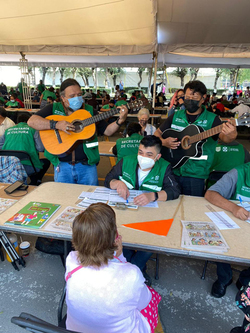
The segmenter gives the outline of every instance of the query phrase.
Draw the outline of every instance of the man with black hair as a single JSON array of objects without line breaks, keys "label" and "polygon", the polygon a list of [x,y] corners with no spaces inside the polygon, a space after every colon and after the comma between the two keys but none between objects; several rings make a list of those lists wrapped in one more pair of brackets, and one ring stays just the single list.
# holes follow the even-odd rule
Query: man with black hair
[{"label": "man with black hair", "polygon": [[0,107],[0,138],[3,134],[4,135],[6,129],[11,128],[9,127],[15,126],[14,120],[13,122],[10,118],[7,117],[7,113],[5,109],[2,107]]},{"label": "man with black hair", "polygon": [[126,156],[117,163],[106,176],[104,186],[117,190],[118,194],[126,200],[129,196],[129,190],[135,189],[140,190],[149,191],[148,193],[144,193],[138,196],[134,200],[134,204],[141,206],[147,205],[150,202],[159,200],[161,201],[172,200],[178,198],[180,193],[178,186],[173,175],[171,166],[168,162],[161,158],[160,150],[162,145],[161,140],[153,135],[149,135],[142,139],[139,146],[138,154],[134,155]]},{"label": "man with black hair", "polygon": [[[187,83],[184,88],[184,103],[185,109],[176,112],[165,121],[157,130],[154,135],[158,136],[162,141],[162,145],[172,150],[178,149],[180,143],[177,138],[171,137],[165,139],[161,138],[163,133],[166,129],[171,128],[180,131],[192,124],[202,127],[205,131],[222,124],[220,118],[211,112],[207,111],[203,104],[206,98],[207,88],[201,81],[195,80]],[[210,168],[212,163],[216,145],[218,138],[219,138],[226,143],[232,142],[237,136],[236,128],[229,120],[227,123],[223,123],[222,131],[219,135],[215,135],[207,139],[203,146],[203,151],[200,157],[191,158],[183,165],[179,168],[175,168],[174,172],[176,179],[180,186],[182,194],[197,196],[204,196],[204,191],[205,179],[208,178]]]},{"label": "man with black hair", "polygon": [[116,144],[112,149],[113,154],[117,155],[117,164],[123,157],[127,156],[137,154],[140,143],[140,142],[143,137],[141,134],[141,125],[138,123],[129,123],[128,127],[127,128],[127,136],[129,136],[125,138],[121,138],[116,141]]},{"label": "man with black hair", "polygon": [[[56,182],[73,183],[92,185],[98,185],[98,179],[96,166],[100,159],[98,148],[98,142],[96,134],[93,138],[79,142],[74,146],[74,150],[71,150],[61,155],[53,155],[45,150],[45,155],[51,162],[54,166],[54,178]],[[79,84],[76,80],[69,78],[62,82],[60,89],[61,102],[57,102],[46,106],[44,109],[39,111],[29,119],[28,124],[32,127],[37,130],[58,129],[70,135],[70,131],[75,131],[75,126],[65,120],[56,122],[56,121],[45,119],[48,115],[60,115],[67,116],[80,109],[86,109],[93,117],[93,107],[87,104],[84,104],[81,88]],[[126,106],[122,106],[119,117],[115,122],[108,125],[104,120],[98,122],[96,125],[98,133],[110,136],[117,131],[124,121],[126,120],[127,110]]]},{"label": "man with black hair", "polygon": [[[134,198],[134,205],[144,206],[153,201],[163,201],[177,199],[180,193],[179,187],[173,175],[171,166],[168,162],[161,158],[160,150],[162,145],[161,140],[153,135],[149,135],[142,139],[139,148],[138,154],[134,155],[126,156],[119,161],[108,174],[105,179],[104,185],[109,188],[117,190],[119,196],[126,200],[129,196],[129,190],[135,189],[138,190],[149,191]],[[146,280],[147,284],[151,285],[151,279],[146,272],[146,264],[152,254],[151,252],[139,251],[124,249],[124,255],[129,262],[138,266],[141,270]]]},{"label": "man with black hair", "polygon": [[39,132],[30,127],[27,123],[30,116],[27,114],[19,114],[17,121],[17,125],[13,126],[6,130],[4,134],[0,139],[0,149],[7,150],[18,150],[27,152],[30,156],[33,163],[36,169],[37,175],[31,175],[34,173],[34,169],[32,166],[30,161],[26,160],[20,162],[23,164],[27,174],[31,180],[31,185],[39,185],[41,182],[43,177],[50,165],[50,162],[46,159],[39,159],[39,151],[43,151],[44,148],[40,139]]}]

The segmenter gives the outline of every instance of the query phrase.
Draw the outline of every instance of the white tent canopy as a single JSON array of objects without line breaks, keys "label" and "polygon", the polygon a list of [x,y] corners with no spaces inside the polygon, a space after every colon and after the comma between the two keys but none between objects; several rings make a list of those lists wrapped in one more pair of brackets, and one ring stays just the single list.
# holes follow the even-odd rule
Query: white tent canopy
[{"label": "white tent canopy", "polygon": [[152,64],[152,51],[158,51],[158,65],[175,66],[221,67],[250,67],[250,51],[249,34],[250,22],[248,18],[250,7],[250,0],[237,1],[231,0],[99,0],[84,1],[76,0],[33,1],[10,0],[1,4],[0,25],[0,65],[18,65],[21,51],[26,55],[30,65],[66,67],[70,66],[89,67],[130,67],[134,66],[147,67]]}]

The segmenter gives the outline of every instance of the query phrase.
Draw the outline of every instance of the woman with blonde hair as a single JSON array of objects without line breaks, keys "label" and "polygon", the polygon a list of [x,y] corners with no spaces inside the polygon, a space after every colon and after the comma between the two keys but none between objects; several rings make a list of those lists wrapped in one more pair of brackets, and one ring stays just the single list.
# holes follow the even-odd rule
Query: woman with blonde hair
[{"label": "woman with blonde hair", "polygon": [[153,135],[156,130],[156,128],[152,125],[148,123],[149,117],[150,119],[150,114],[148,109],[144,108],[143,108],[138,112],[137,116],[140,124],[142,128],[141,132],[143,136],[149,135]]},{"label": "woman with blonde hair", "polygon": [[[122,240],[117,231],[116,220],[115,213],[111,207],[102,203],[97,203],[90,206],[82,213],[76,217],[73,223],[73,231],[72,242],[76,251],[70,252],[66,260],[66,273],[67,291],[66,295],[67,309],[67,316],[66,325],[67,329],[79,332],[90,333],[152,333],[157,323],[158,315],[158,304],[161,298],[157,292],[147,287],[144,282],[145,280],[141,272],[137,266],[127,263],[122,253]],[[150,318],[146,316],[151,313]]]}]

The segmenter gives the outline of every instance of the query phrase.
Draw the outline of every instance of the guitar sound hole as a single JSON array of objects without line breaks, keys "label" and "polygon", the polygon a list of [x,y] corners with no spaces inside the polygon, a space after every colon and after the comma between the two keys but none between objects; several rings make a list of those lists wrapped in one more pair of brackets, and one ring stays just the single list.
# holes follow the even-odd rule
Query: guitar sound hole
[{"label": "guitar sound hole", "polygon": [[190,140],[190,136],[184,136],[181,142],[181,144],[182,148],[186,150],[190,148],[191,147]]},{"label": "guitar sound hole", "polygon": [[73,121],[72,123],[75,127],[75,133],[78,133],[82,131],[83,127],[82,122],[78,120]]}]

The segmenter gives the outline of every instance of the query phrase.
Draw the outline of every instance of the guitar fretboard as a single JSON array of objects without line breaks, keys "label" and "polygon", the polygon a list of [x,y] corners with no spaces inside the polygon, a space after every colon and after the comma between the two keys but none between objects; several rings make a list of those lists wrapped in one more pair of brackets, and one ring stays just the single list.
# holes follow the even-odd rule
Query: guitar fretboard
[{"label": "guitar fretboard", "polygon": [[120,112],[120,110],[115,108],[115,109],[101,113],[90,118],[84,119],[86,120],[81,121],[84,127],[100,121],[104,119],[106,119]]},{"label": "guitar fretboard", "polygon": [[[189,138],[189,144],[192,144],[199,141],[207,139],[207,138],[215,135],[221,132],[222,130],[223,124],[220,125],[215,127],[208,130],[195,135]],[[235,124],[235,120],[233,120],[234,122]]]}]

